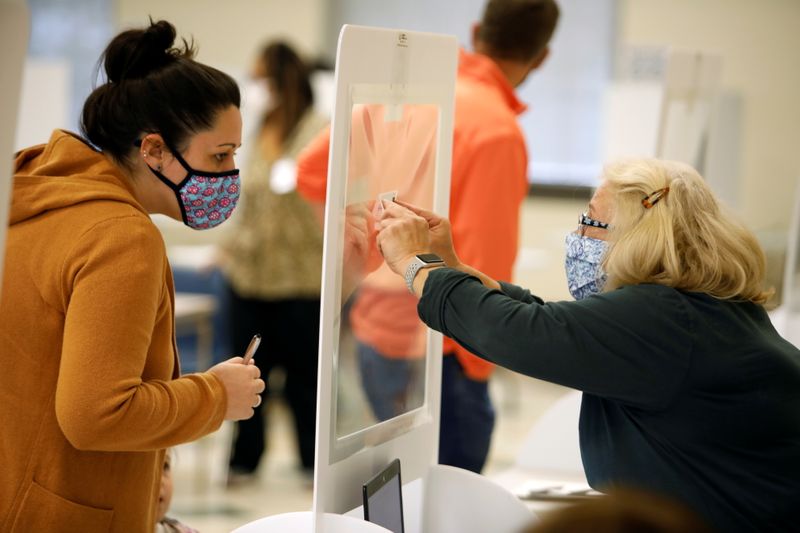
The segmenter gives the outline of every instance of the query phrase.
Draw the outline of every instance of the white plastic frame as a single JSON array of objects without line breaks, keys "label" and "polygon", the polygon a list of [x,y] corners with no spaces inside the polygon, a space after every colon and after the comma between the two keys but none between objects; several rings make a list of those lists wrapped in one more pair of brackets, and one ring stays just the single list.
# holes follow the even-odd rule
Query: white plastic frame
[{"label": "white plastic frame", "polygon": [[[336,91],[331,131],[325,225],[320,333],[316,461],[315,470],[314,513],[319,519],[325,513],[343,513],[361,504],[361,485],[396,457],[401,459],[404,485],[425,476],[429,467],[437,462],[441,371],[441,335],[433,332],[428,334],[425,401],[422,407],[340,439],[336,438],[337,375],[336,371],[341,305],[341,263],[344,229],[342,214],[346,206],[345,191],[348,169],[348,153],[353,103],[394,104],[434,104],[439,108],[436,168],[433,205],[434,211],[445,216],[448,212],[454,97],[458,45],[455,37],[415,32],[345,25],[340,34],[336,66]],[[323,523],[317,519],[315,531],[322,531]]]}]

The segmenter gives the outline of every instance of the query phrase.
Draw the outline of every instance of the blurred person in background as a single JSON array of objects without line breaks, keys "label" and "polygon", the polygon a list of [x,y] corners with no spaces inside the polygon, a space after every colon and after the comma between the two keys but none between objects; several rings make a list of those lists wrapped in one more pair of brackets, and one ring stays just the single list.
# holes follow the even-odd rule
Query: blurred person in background
[{"label": "blurred person in background", "polygon": [[[266,377],[277,366],[286,371],[283,392],[293,415],[301,467],[309,472],[313,469],[315,441],[318,336],[322,255],[322,232],[309,205],[296,191],[295,158],[302,148],[327,125],[327,120],[315,112],[308,68],[297,52],[284,42],[271,42],[263,48],[253,67],[250,91],[246,96],[252,104],[254,128],[247,142],[251,144],[245,164],[242,197],[228,235],[221,244],[220,265],[229,285],[231,342],[234,349],[244,350],[255,331],[262,334],[262,344],[254,360]],[[230,462],[230,483],[244,481],[253,476],[265,450],[265,410],[259,405],[253,417],[238,424]]]},{"label": "blurred person in background", "polygon": [[[560,12],[555,0],[488,0],[480,21],[472,27],[472,52],[460,50],[456,85],[450,207],[454,245],[465,261],[498,278],[510,279],[519,244],[520,207],[528,191],[528,159],[525,141],[516,117],[527,109],[514,92],[547,59]],[[416,301],[399,279],[392,291],[364,285],[360,289],[349,316],[357,341],[363,388],[379,421],[405,412],[394,407],[407,404],[406,389],[419,359],[425,355],[415,338],[424,337],[424,326],[416,317]],[[489,394],[489,382],[494,366],[449,338],[444,340],[439,450],[439,462],[480,473],[488,455],[496,415]],[[329,131],[319,136],[301,156],[298,165],[298,187],[303,196],[321,206],[326,196]]]}]

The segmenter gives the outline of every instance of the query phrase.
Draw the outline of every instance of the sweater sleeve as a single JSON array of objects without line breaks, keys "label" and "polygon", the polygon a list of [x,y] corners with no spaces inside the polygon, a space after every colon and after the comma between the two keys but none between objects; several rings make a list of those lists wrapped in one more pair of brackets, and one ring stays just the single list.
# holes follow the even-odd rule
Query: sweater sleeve
[{"label": "sweater sleeve", "polygon": [[83,235],[65,263],[63,277],[67,296],[65,326],[55,404],[57,420],[67,439],[78,449],[98,451],[143,451],[163,448],[198,438],[217,429],[224,418],[226,399],[222,384],[211,374],[195,374],[173,380],[143,380],[156,359],[173,355],[152,352],[161,348],[152,342],[164,288],[165,257],[160,236],[151,222],[139,216],[115,218],[98,224]]},{"label": "sweater sleeve", "polygon": [[509,284],[502,284],[504,292],[486,288],[475,278],[455,270],[443,268],[430,271],[418,308],[421,319],[432,328],[454,338],[471,351],[492,362],[523,374],[638,407],[657,410],[666,407],[682,385],[688,372],[693,342],[693,325],[685,305],[676,290],[654,285],[628,287],[575,302],[542,303],[528,292]]},{"label": "sweater sleeve", "polygon": [[499,281],[503,293],[511,298],[524,303],[531,303],[544,304],[543,300],[537,296],[532,295],[529,290],[507,282]]}]

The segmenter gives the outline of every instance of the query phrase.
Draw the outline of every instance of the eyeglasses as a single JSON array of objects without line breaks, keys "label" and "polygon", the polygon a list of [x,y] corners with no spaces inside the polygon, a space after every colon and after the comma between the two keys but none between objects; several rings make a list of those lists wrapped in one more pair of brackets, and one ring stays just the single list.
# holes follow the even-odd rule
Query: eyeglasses
[{"label": "eyeglasses", "polygon": [[582,213],[579,218],[579,233],[582,237],[585,233],[585,229],[587,226],[602,229],[608,229],[611,227],[610,224],[596,220],[588,216],[587,213]]},{"label": "eyeglasses", "polygon": [[590,217],[586,213],[582,213],[579,218],[579,225],[583,226],[587,226],[599,228],[604,229],[610,229],[610,224],[596,220]]}]

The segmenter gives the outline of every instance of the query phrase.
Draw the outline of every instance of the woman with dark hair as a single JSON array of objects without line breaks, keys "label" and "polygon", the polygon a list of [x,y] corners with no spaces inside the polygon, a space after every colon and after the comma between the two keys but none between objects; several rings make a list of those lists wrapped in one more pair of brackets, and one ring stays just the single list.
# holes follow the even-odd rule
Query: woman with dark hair
[{"label": "woman with dark hair", "polygon": [[239,196],[239,174],[232,155],[240,143],[239,89],[228,75],[194,61],[191,45],[174,46],[175,28],[166,21],[151,22],[147,28],[125,31],[114,38],[103,54],[107,81],[87,97],[82,116],[83,137],[57,129],[47,143],[17,153],[0,312],[0,443],[0,530],[15,532],[44,531],[118,532],[153,531],[165,448],[201,437],[217,429],[223,421],[250,418],[264,388],[258,368],[235,357],[203,373],[181,376],[174,340],[173,285],[162,237],[148,215],[160,212],[199,230],[218,225],[230,216]]},{"label": "woman with dark hair", "polygon": [[[301,465],[306,470],[313,469],[315,440],[317,362],[322,251],[322,233],[313,210],[295,191],[295,158],[300,151],[326,124],[326,120],[313,111],[313,97],[307,67],[295,51],[282,41],[267,44],[256,60],[252,75],[261,95],[246,94],[250,101],[257,100],[261,103],[257,130],[253,131],[241,203],[228,237],[222,244],[222,267],[230,287],[232,345],[235,350],[243,350],[254,330],[260,332],[265,340],[255,362],[265,375],[277,365],[285,369],[284,393],[294,416]],[[231,482],[244,480],[256,471],[265,447],[265,425],[262,409],[257,407],[255,417],[239,422],[231,460]]]}]

